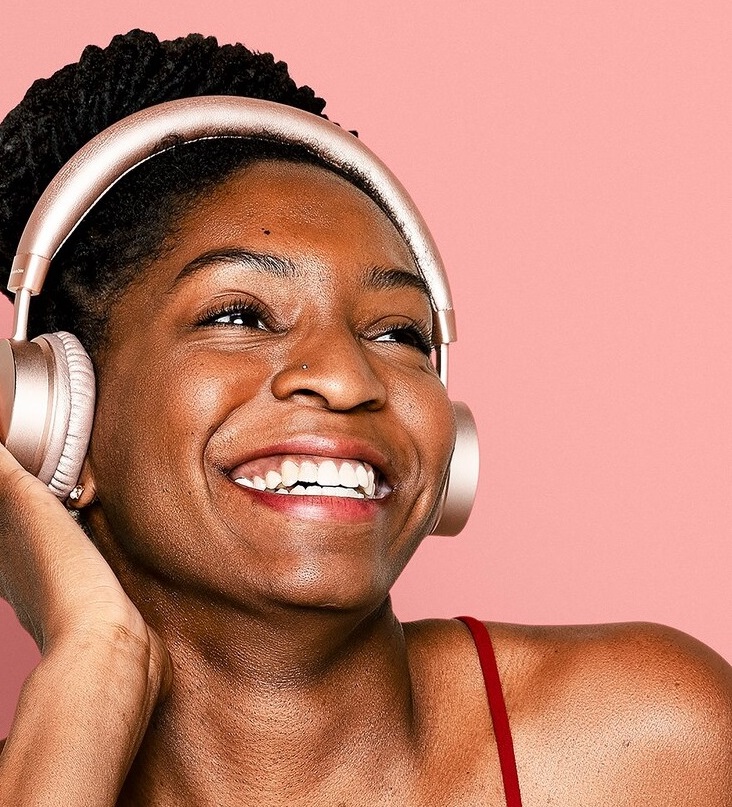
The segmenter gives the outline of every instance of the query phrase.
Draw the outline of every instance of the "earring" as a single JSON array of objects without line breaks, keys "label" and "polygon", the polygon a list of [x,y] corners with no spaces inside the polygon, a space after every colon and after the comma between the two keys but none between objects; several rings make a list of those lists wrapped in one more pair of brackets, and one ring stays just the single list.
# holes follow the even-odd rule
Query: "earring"
[{"label": "earring", "polygon": [[93,482],[89,481],[89,484],[78,483],[71,491],[68,496],[67,507],[75,511],[84,509],[96,501],[96,491]]},{"label": "earring", "polygon": [[69,494],[69,499],[74,502],[78,502],[81,498],[84,492],[84,485],[78,484],[73,488]]}]

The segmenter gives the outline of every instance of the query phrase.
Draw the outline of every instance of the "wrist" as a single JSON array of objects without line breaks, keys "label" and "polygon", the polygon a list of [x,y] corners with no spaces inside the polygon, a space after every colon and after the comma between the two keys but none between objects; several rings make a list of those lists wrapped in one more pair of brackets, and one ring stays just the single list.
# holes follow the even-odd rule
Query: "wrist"
[{"label": "wrist", "polygon": [[144,693],[146,698],[155,701],[166,694],[170,684],[171,664],[167,650],[158,635],[136,614],[136,618],[129,621],[110,622],[106,621],[81,622],[57,632],[44,645],[40,664],[49,669],[58,668],[83,670],[87,675],[95,675],[110,682],[118,679],[133,698],[135,692]]}]

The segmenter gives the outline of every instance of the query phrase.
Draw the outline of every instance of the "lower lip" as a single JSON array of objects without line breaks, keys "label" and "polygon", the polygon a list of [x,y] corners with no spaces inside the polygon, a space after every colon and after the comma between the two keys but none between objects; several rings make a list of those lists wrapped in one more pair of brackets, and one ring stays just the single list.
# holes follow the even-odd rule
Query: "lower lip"
[{"label": "lower lip", "polygon": [[385,499],[362,499],[346,497],[282,494],[276,494],[234,484],[242,492],[251,496],[271,509],[285,513],[295,518],[326,521],[363,522],[373,520]]}]

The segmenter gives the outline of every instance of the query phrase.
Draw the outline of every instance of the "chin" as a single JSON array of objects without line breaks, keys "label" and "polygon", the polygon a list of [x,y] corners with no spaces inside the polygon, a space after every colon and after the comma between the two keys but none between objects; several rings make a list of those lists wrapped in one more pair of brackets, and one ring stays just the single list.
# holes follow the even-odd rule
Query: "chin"
[{"label": "chin", "polygon": [[378,572],[373,565],[366,567],[361,564],[330,563],[324,564],[311,559],[307,562],[301,562],[272,583],[270,596],[284,605],[297,608],[318,609],[333,611],[350,611],[369,612],[379,607],[387,597],[395,577]]}]

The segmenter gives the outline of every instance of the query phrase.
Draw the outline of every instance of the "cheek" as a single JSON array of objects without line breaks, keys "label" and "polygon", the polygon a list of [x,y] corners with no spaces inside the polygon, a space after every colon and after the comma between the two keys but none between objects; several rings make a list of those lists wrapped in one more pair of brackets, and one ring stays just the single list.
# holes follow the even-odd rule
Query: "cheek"
[{"label": "cheek", "polygon": [[182,555],[196,556],[199,533],[210,533],[214,528],[205,507],[211,480],[206,468],[205,454],[211,435],[233,409],[256,397],[267,374],[266,367],[254,367],[239,357],[185,354],[169,350],[165,354],[153,350],[106,366],[99,382],[98,403],[89,457],[101,507],[90,524],[103,551],[120,575],[128,563],[162,565],[171,570],[179,569]]},{"label": "cheek", "polygon": [[412,384],[402,384],[393,391],[394,398],[398,401],[405,429],[412,436],[412,440],[426,473],[440,485],[447,471],[455,439],[455,421],[453,408],[445,388],[435,375],[422,373]]},{"label": "cheek", "polygon": [[203,466],[202,459],[207,440],[232,408],[256,396],[262,371],[234,358],[176,354],[169,349],[165,354],[152,350],[145,354],[127,358],[108,365],[100,378],[98,400],[92,442],[92,451],[100,483],[107,481],[121,494],[130,489],[138,492],[146,486],[165,487],[166,491],[189,489],[192,483],[199,484]]}]

